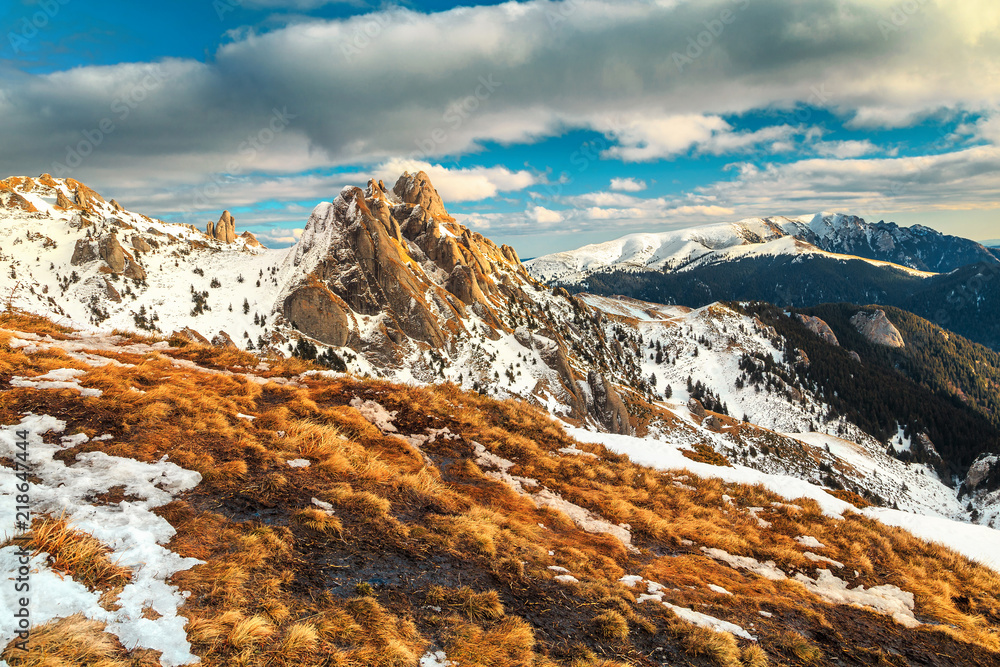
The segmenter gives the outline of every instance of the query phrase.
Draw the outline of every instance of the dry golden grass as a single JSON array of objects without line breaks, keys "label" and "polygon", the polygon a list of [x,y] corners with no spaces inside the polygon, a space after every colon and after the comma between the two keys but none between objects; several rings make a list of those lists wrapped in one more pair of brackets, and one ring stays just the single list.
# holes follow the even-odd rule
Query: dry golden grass
[{"label": "dry golden grass", "polygon": [[[256,371],[258,360],[191,345],[127,360],[132,366],[85,367],[84,385],[104,389],[103,397],[83,401],[72,392],[0,391],[0,419],[11,424],[29,410],[59,415],[72,431],[115,434],[115,440],[76,447],[153,462],[165,455],[179,465],[201,472],[205,479],[192,495],[157,510],[178,531],[169,548],[206,563],[174,575],[173,583],[192,594],[182,609],[194,649],[205,665],[413,665],[429,646],[440,646],[460,665],[606,666],[625,663],[665,641],[679,663],[757,666],[780,662],[782,654],[818,662],[840,650],[787,636],[787,626],[757,615],[760,608],[778,611],[804,632],[832,628],[844,633],[851,617],[789,582],[772,582],[712,560],[698,550],[702,546],[773,562],[785,571],[815,568],[792,538],[808,533],[828,546],[822,553],[859,572],[862,585],[892,584],[915,594],[918,615],[942,626],[912,632],[871,613],[865,621],[912,644],[934,639],[938,650],[998,651],[1000,576],[945,549],[852,513],[837,521],[824,516],[813,500],[786,501],[765,489],[644,468],[599,446],[577,445],[540,411],[515,401],[499,402],[449,386],[405,387],[374,380],[298,378],[302,386],[261,385],[238,375],[244,372],[293,378],[309,366],[298,361],[266,360],[270,370]],[[335,565],[352,559],[400,558],[424,566],[432,556],[458,563],[478,576],[427,589],[426,602],[443,608],[439,615],[410,605],[431,581],[414,588],[370,588],[366,595],[349,599],[323,593],[331,577],[351,574]],[[514,462],[513,474],[530,478],[611,522],[630,524],[636,553],[610,536],[583,532],[564,512],[537,507],[472,462],[471,440]],[[653,603],[636,604],[636,593],[617,582],[625,574],[639,574],[668,587],[668,600],[753,629],[761,644],[741,649],[733,638],[684,624]],[[405,434],[447,427],[459,440],[438,439],[417,449],[379,431],[347,404],[355,395],[399,412],[396,422]],[[0,338],[0,372],[35,374],[78,363],[56,350],[33,354],[4,347]],[[139,659],[116,647],[94,641],[91,662]],[[573,650],[552,643],[550,631],[564,623],[578,639]],[[552,582],[549,565],[565,566],[581,582],[571,587]],[[75,660],[72,646],[53,641],[51,659]],[[236,375],[173,366],[174,356]],[[555,451],[573,444],[600,459],[556,455]],[[760,506],[771,529],[762,528],[746,510]],[[310,505],[314,497],[334,505],[336,517]],[[704,587],[710,580],[734,594],[724,598]],[[298,457],[311,461],[308,468],[290,468],[285,462]],[[261,508],[272,510],[266,527],[254,519]],[[621,662],[587,651],[588,642]],[[557,623],[544,615],[544,607],[561,615]],[[237,412],[257,416],[255,421],[234,418]],[[357,580],[344,583],[340,590],[353,591]]]},{"label": "dry golden grass", "polygon": [[716,632],[702,627],[678,625],[675,629],[687,654],[708,658],[721,667],[740,667],[740,649],[732,634]]},{"label": "dry golden grass", "polygon": [[432,586],[428,591],[426,600],[428,604],[452,609],[461,613],[470,619],[477,621],[482,620],[495,620],[503,617],[505,612],[498,593],[494,590],[477,592],[468,587],[452,589],[441,586]]},{"label": "dry golden grass", "polygon": [[777,640],[778,645],[792,654],[799,660],[807,664],[814,664],[819,662],[823,656],[822,651],[799,633],[792,631],[786,631],[778,635]]},{"label": "dry golden grass", "polygon": [[12,645],[0,655],[11,667],[159,667],[158,653],[139,651],[127,652],[113,635],[104,632],[103,623],[87,619],[81,614],[75,614],[32,629],[28,651],[17,650]]},{"label": "dry golden grass", "polygon": [[50,566],[56,571],[72,577],[92,591],[121,588],[131,580],[131,572],[111,559],[111,550],[97,539],[85,533],[72,529],[64,518],[43,517],[34,521],[27,546],[37,554],[43,552],[48,554]]},{"label": "dry golden grass", "polygon": [[628,623],[625,617],[620,613],[616,611],[610,610],[596,616],[593,621],[595,634],[604,641],[611,642],[624,642],[628,639],[629,631]]},{"label": "dry golden grass", "polygon": [[293,517],[296,522],[305,527],[316,532],[325,534],[341,536],[343,530],[343,524],[339,519],[326,511],[318,508],[306,508],[295,513]]}]

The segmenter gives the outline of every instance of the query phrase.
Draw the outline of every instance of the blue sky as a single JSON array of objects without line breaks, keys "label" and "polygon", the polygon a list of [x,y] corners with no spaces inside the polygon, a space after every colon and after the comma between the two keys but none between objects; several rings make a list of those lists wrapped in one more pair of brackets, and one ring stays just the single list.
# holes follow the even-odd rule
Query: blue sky
[{"label": "blue sky", "polygon": [[226,208],[271,246],[292,244],[315,204],[373,176],[391,185],[403,170],[426,170],[456,219],[529,257],[639,231],[656,231],[748,217],[836,211],[930,227],[977,239],[1000,238],[1000,10],[995,2],[812,0],[532,0],[515,4],[419,2],[398,5],[316,0],[205,0],[154,4],[72,0],[22,0],[1,5],[0,113],[6,125],[0,155],[3,173],[71,175],[138,212],[200,226]]}]

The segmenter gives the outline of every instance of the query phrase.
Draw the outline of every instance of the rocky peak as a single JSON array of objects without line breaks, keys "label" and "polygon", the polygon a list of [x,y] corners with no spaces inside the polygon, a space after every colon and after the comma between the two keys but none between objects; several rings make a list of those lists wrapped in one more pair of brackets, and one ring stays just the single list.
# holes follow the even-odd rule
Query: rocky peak
[{"label": "rocky peak", "polygon": [[905,343],[899,331],[888,318],[883,310],[879,309],[871,312],[859,311],[850,320],[851,324],[870,342],[879,345],[896,348],[904,347]]},{"label": "rocky peak", "polygon": [[228,210],[224,210],[217,223],[209,222],[207,226],[207,235],[215,239],[224,243],[232,243],[236,240],[235,225],[235,219]]},{"label": "rocky peak", "polygon": [[431,183],[429,178],[425,172],[421,171],[414,174],[406,172],[399,177],[392,191],[403,203],[418,205],[432,217],[451,219],[444,206],[438,193]]}]

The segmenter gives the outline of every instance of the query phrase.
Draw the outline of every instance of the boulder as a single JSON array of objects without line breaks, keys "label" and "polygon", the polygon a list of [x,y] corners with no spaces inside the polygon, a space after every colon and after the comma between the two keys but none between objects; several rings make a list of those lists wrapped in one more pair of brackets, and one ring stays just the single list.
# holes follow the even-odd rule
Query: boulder
[{"label": "boulder", "polygon": [[69,209],[73,207],[73,204],[61,189],[57,193],[57,197],[55,206],[61,208],[65,209]]},{"label": "boulder", "polygon": [[189,327],[184,328],[175,332],[170,336],[173,338],[178,338],[192,343],[204,345],[210,345],[209,340],[195,330],[194,330]]},{"label": "boulder", "polygon": [[964,484],[969,491],[973,491],[995,471],[1000,465],[1000,457],[993,455],[981,455],[970,467],[965,479]]},{"label": "boulder", "polygon": [[703,427],[709,430],[718,432],[722,430],[723,426],[723,423],[717,416],[709,414],[707,417],[705,417],[702,423]]},{"label": "boulder", "polygon": [[693,415],[700,418],[704,418],[708,415],[707,411],[699,400],[694,398],[690,398],[687,404],[688,411]]},{"label": "boulder", "polygon": [[120,294],[117,290],[105,276],[104,280],[105,286],[105,291],[108,298],[117,303],[122,303],[122,298]]},{"label": "boulder", "polygon": [[71,265],[78,266],[98,259],[98,255],[89,241],[85,239],[77,239],[71,261]]},{"label": "boulder", "polygon": [[835,346],[839,346],[839,341],[833,331],[825,321],[818,317],[801,314],[796,314],[796,316],[803,325],[813,333],[829,344]]},{"label": "boulder", "polygon": [[122,273],[126,267],[126,259],[124,251],[117,239],[116,235],[112,233],[101,238],[98,243],[100,257],[104,260],[114,273]]},{"label": "boulder", "polygon": [[133,234],[130,240],[132,247],[141,252],[150,252],[152,248],[143,238],[136,234]]},{"label": "boulder", "polygon": [[238,346],[225,331],[221,330],[211,339],[211,344],[216,347],[228,349],[238,349]]},{"label": "boulder", "polygon": [[283,315],[298,330],[310,337],[332,346],[341,347],[347,344],[352,330],[352,321],[345,303],[324,286],[312,284],[301,287],[293,291],[285,300],[282,307]]},{"label": "boulder", "polygon": [[899,331],[890,321],[883,310],[879,309],[872,312],[860,311],[850,319],[851,324],[871,343],[888,347],[897,348],[905,347],[905,343]]}]

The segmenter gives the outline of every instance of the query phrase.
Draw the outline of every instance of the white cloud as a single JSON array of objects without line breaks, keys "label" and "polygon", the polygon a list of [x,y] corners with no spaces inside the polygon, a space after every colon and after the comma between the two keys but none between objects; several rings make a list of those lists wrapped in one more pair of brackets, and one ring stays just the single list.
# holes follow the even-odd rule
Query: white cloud
[{"label": "white cloud", "polygon": [[561,212],[552,210],[539,206],[533,206],[526,210],[526,215],[531,219],[540,224],[554,224],[562,221],[565,218]]},{"label": "white cloud", "polygon": [[824,141],[815,143],[812,147],[819,155],[840,158],[855,158],[873,153],[879,150],[870,140],[859,140],[833,141],[828,142]]},{"label": "white cloud", "polygon": [[626,178],[612,178],[610,184],[610,189],[615,190],[629,192],[638,192],[646,189],[648,184],[643,180],[638,180],[632,177]]}]

